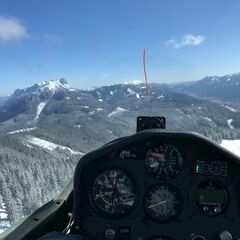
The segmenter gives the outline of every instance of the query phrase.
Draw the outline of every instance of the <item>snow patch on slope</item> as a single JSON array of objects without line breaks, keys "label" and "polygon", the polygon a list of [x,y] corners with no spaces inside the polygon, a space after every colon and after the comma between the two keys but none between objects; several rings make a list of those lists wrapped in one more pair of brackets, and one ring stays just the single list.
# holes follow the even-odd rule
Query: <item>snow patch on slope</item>
[{"label": "snow patch on slope", "polygon": [[52,142],[35,137],[29,137],[27,141],[27,146],[30,147],[34,146],[38,146],[47,150],[52,151],[57,150],[55,149],[65,150],[69,151],[71,154],[78,155],[83,155],[84,153],[77,151],[71,149],[71,148],[64,146],[56,144]]},{"label": "snow patch on slope", "polygon": [[238,111],[238,110],[232,107],[226,105],[222,105],[222,106],[231,111],[235,113],[240,111]]},{"label": "snow patch on slope", "polygon": [[41,113],[45,107],[47,103],[48,102],[41,102],[38,106],[37,108],[37,112],[34,120],[37,120],[39,117]]},{"label": "snow patch on slope", "polygon": [[140,99],[140,97],[139,93],[137,93],[131,89],[129,88],[127,88],[127,91],[129,95],[127,96],[131,96],[135,95],[136,97],[136,98]]},{"label": "snow patch on slope", "polygon": [[9,132],[6,134],[12,135],[10,134],[15,134],[27,132],[30,132],[36,129],[38,127],[33,127],[31,128],[21,129]]},{"label": "snow patch on slope", "polygon": [[228,119],[227,123],[228,121],[228,125],[230,129],[234,129],[233,124],[232,126],[233,119]]},{"label": "snow patch on slope", "polygon": [[158,99],[164,99],[165,98],[163,94],[161,94],[161,95],[156,98]]},{"label": "snow patch on slope", "polygon": [[91,116],[93,116],[95,113],[95,111],[90,111],[89,114]]},{"label": "snow patch on slope", "polygon": [[127,90],[130,96],[131,95],[135,95],[136,93],[136,92],[129,88],[127,88]]},{"label": "snow patch on slope", "polygon": [[232,152],[240,157],[240,140],[222,140],[221,146]]},{"label": "snow patch on slope", "polygon": [[203,119],[208,121],[211,122],[212,122],[212,119],[208,117],[202,117]]},{"label": "snow patch on slope", "polygon": [[213,76],[211,80],[211,83],[215,82],[219,82],[220,80],[218,77],[214,76]]},{"label": "snow patch on slope", "polygon": [[108,117],[111,117],[115,115],[118,115],[124,112],[129,111],[125,109],[120,107],[116,107],[114,111],[112,111],[109,115],[108,113]]}]

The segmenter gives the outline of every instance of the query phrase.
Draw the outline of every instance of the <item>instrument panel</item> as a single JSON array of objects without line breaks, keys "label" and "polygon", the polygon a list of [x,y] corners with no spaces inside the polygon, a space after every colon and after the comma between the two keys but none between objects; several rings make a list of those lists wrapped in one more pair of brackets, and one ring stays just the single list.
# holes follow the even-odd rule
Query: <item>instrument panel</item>
[{"label": "instrument panel", "polygon": [[166,240],[187,239],[191,240],[220,239],[220,236],[226,237],[230,233],[236,240],[240,235],[238,227],[240,220],[240,173],[239,159],[219,147],[212,142],[195,134],[174,133],[157,131],[151,132],[142,133],[111,143],[84,157],[79,163],[75,172],[74,195],[74,216],[78,229],[90,239],[103,239]]}]

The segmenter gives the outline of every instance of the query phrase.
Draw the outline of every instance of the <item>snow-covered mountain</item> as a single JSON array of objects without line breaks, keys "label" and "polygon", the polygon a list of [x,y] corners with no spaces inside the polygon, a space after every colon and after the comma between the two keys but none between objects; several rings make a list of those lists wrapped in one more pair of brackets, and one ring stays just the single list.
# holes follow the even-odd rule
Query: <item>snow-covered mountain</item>
[{"label": "snow-covered mountain", "polygon": [[34,118],[36,121],[44,108],[48,100],[54,99],[59,100],[65,97],[67,98],[67,93],[75,92],[76,90],[70,87],[65,79],[61,77],[61,79],[52,80],[39,83],[27,88],[23,89],[18,89],[3,102],[0,106],[0,122],[7,121],[5,120],[11,119],[19,115],[19,114],[23,114],[28,115],[28,120]]},{"label": "snow-covered mountain", "polygon": [[178,92],[185,93],[193,95],[200,97],[208,97],[208,98],[224,100],[231,101],[240,101],[240,73],[232,73],[234,74],[230,74],[222,76],[208,76],[204,78],[201,80],[189,83],[185,83],[175,84],[170,86],[171,89]]},{"label": "snow-covered mountain", "polygon": [[[149,114],[150,109],[155,109],[160,112],[155,115],[161,115],[165,112],[171,119],[179,117],[178,121],[183,121],[188,115],[197,125],[197,120],[202,119],[208,126],[223,126],[233,128],[240,126],[240,109],[230,104],[219,104],[191,96],[184,93],[179,93],[174,91],[166,85],[154,83],[150,85],[151,91],[151,96],[150,101],[146,96],[146,87],[144,83],[126,83],[100,87],[92,90],[83,90],[72,88],[63,77],[62,79],[53,80],[37,84],[25,89],[17,89],[0,107],[0,131],[14,132],[23,129],[35,129],[39,124],[43,125],[48,122],[52,122],[61,117],[63,122],[74,125],[82,125],[84,121],[91,119],[103,120],[109,117],[123,115],[123,117],[140,114]],[[218,79],[211,82],[218,82]],[[206,78],[204,81],[209,82]],[[70,115],[72,116],[70,121]]]},{"label": "snow-covered mountain", "polygon": [[121,119],[128,117],[132,117],[135,122],[136,115],[165,115],[168,119],[168,123],[177,118],[178,122],[175,126],[181,126],[187,123],[191,126],[197,126],[200,120],[202,125],[211,126],[225,127],[233,129],[240,127],[240,109],[234,105],[229,104],[221,104],[215,103],[188,95],[184,93],[175,92],[175,90],[166,85],[154,83],[150,85],[151,91],[150,101],[146,96],[146,87],[144,83],[127,83],[104,86],[91,90],[83,90],[72,88],[64,78],[60,79],[43,82],[22,90],[18,89],[0,106],[0,132],[13,132],[18,131],[23,132],[27,132],[31,129],[36,129],[39,125],[45,126],[56,121],[61,121],[63,124],[72,126],[83,125],[93,119],[98,121],[104,125],[104,121],[110,117],[117,117]]},{"label": "snow-covered mountain", "polygon": [[0,161],[1,165],[0,178],[1,189],[0,196],[0,231],[5,229],[11,222],[29,213],[53,197],[66,183],[71,178],[76,163],[83,154],[100,146],[114,139],[134,133],[136,129],[136,117],[142,115],[166,116],[167,122],[167,128],[178,130],[192,130],[203,134],[220,143],[224,139],[223,144],[227,146],[232,145],[226,140],[233,139],[240,139],[240,108],[231,103],[223,102],[219,103],[194,97],[187,94],[178,92],[166,85],[151,84],[151,99],[146,98],[146,89],[144,83],[127,83],[104,86],[90,90],[83,90],[72,88],[64,78],[36,84],[25,89],[15,91],[0,107]]},{"label": "snow-covered mountain", "polygon": [[[4,122],[11,119],[24,115],[30,121],[38,120],[41,114],[50,114],[52,110],[57,113],[81,110],[87,106],[91,109],[98,108],[103,108],[110,111],[113,108],[118,106],[128,108],[128,110],[135,109],[146,103],[145,84],[138,84],[134,83],[128,84],[118,84],[110,86],[105,86],[90,91],[75,89],[69,86],[66,80],[62,78],[63,79],[52,80],[48,82],[46,81],[42,83],[36,84],[28,88],[22,89],[17,89],[0,107],[0,122]],[[171,91],[165,90],[159,85],[156,84],[152,84],[151,104],[155,105],[171,103],[176,105],[198,103],[202,101],[184,94],[175,93]]]},{"label": "snow-covered mountain", "polygon": [[45,81],[40,83],[36,83],[36,84],[30,87],[23,89],[18,89],[10,96],[19,97],[28,94],[35,94],[40,95],[44,98],[45,94],[53,95],[54,94],[58,91],[62,91],[66,90],[71,91],[75,91],[75,89],[70,87],[67,82],[64,78],[60,78],[60,79],[51,80],[49,81]]}]

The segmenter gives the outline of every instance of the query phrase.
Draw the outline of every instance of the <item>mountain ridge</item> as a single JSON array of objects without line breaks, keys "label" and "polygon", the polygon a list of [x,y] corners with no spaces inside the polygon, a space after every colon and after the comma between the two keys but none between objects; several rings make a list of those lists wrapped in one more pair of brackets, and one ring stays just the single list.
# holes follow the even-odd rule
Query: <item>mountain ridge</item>
[{"label": "mountain ridge", "polygon": [[[33,84],[32,86],[21,89],[17,89],[11,94],[7,97],[2,95],[0,98],[0,103],[13,95],[18,96],[25,93],[31,93],[29,92],[36,93],[44,93],[42,92],[54,93],[57,91],[61,90],[80,91],[84,91],[89,92],[94,91],[101,88],[107,87],[111,87],[117,85],[132,85],[134,86],[141,85],[144,89],[146,85],[144,81],[137,80],[126,82],[112,84],[93,87],[88,89],[76,88],[71,87],[68,83],[65,78],[61,77],[63,78],[48,80],[50,81],[45,81],[38,83]],[[198,80],[170,83],[163,82],[163,83],[154,82],[150,83],[150,86],[156,85],[167,88],[171,88],[172,90],[184,93],[190,93],[192,92],[186,88],[191,88],[196,85],[200,85],[203,83],[210,85],[214,83],[220,83],[220,84],[224,83],[225,85],[220,85],[223,87],[236,86],[240,86],[240,72],[234,72],[236,73],[227,74],[220,76],[214,75],[210,75]],[[226,82],[230,83],[226,85]]]},{"label": "mountain ridge", "polygon": [[[43,125],[50,121],[61,121],[72,126],[83,125],[83,122],[92,119],[105,121],[109,116],[120,119],[125,116],[141,114],[149,114],[149,109],[161,110],[162,113],[170,114],[169,118],[182,117],[178,120],[184,119],[191,124],[183,113],[187,114],[190,113],[192,118],[197,122],[197,118],[204,120],[204,125],[225,127],[238,128],[240,120],[238,121],[240,113],[239,107],[229,104],[214,103],[208,100],[175,90],[171,86],[164,84],[151,83],[151,96],[150,101],[146,96],[146,87],[145,83],[137,82],[108,85],[89,90],[84,90],[72,88],[64,78],[63,78],[36,84],[27,88],[16,90],[0,107],[0,133],[19,131],[23,129],[33,129],[37,128],[39,124]],[[167,109],[172,109],[173,113],[167,113]],[[230,76],[240,76],[239,74]],[[73,116],[71,121],[69,116]]]},{"label": "mountain ridge", "polygon": [[234,102],[235,101],[239,102],[240,100],[240,73],[231,73],[233,74],[229,74],[221,76],[207,76],[204,78],[200,80],[189,83],[181,83],[172,85],[168,85],[172,90],[180,93],[184,93],[203,98],[207,98],[217,100],[230,101]]},{"label": "mountain ridge", "polygon": [[[118,84],[96,88],[92,90],[84,90],[73,88],[69,85],[66,80],[62,78],[62,79],[53,80],[48,82],[46,81],[42,83],[34,85],[30,87],[22,89],[18,89],[5,101],[4,101],[0,107],[0,122],[4,122],[20,115],[21,114],[27,114],[29,119],[35,120],[38,119],[45,109],[49,109],[49,104],[51,103],[56,105],[61,102],[64,103],[65,108],[71,105],[70,102],[74,105],[76,109],[81,110],[81,106],[91,105],[97,108],[107,108],[109,110],[118,106],[131,110],[140,107],[145,106],[147,101],[145,91],[146,91],[146,87],[144,83],[130,83]],[[197,103],[202,101],[198,99],[181,93],[175,93],[167,88],[163,89],[162,85],[155,84],[151,84],[152,92],[151,101],[152,105],[162,105],[165,103],[169,103],[178,105],[181,104],[186,104],[186,102]]]}]

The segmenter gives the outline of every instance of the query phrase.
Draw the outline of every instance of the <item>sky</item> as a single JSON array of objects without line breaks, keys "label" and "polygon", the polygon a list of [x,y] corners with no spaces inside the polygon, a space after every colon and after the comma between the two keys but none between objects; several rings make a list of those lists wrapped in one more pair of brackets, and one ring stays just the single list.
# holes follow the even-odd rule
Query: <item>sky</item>
[{"label": "sky", "polygon": [[9,94],[17,88],[24,88],[39,82],[64,77],[72,87],[85,88],[137,80],[144,81],[142,61],[143,48],[147,49],[147,67],[149,82],[166,83],[197,80],[209,75],[222,75],[240,71],[240,33],[239,29],[240,19],[240,1],[235,0],[135,0],[22,0],[0,0],[0,96]]}]

